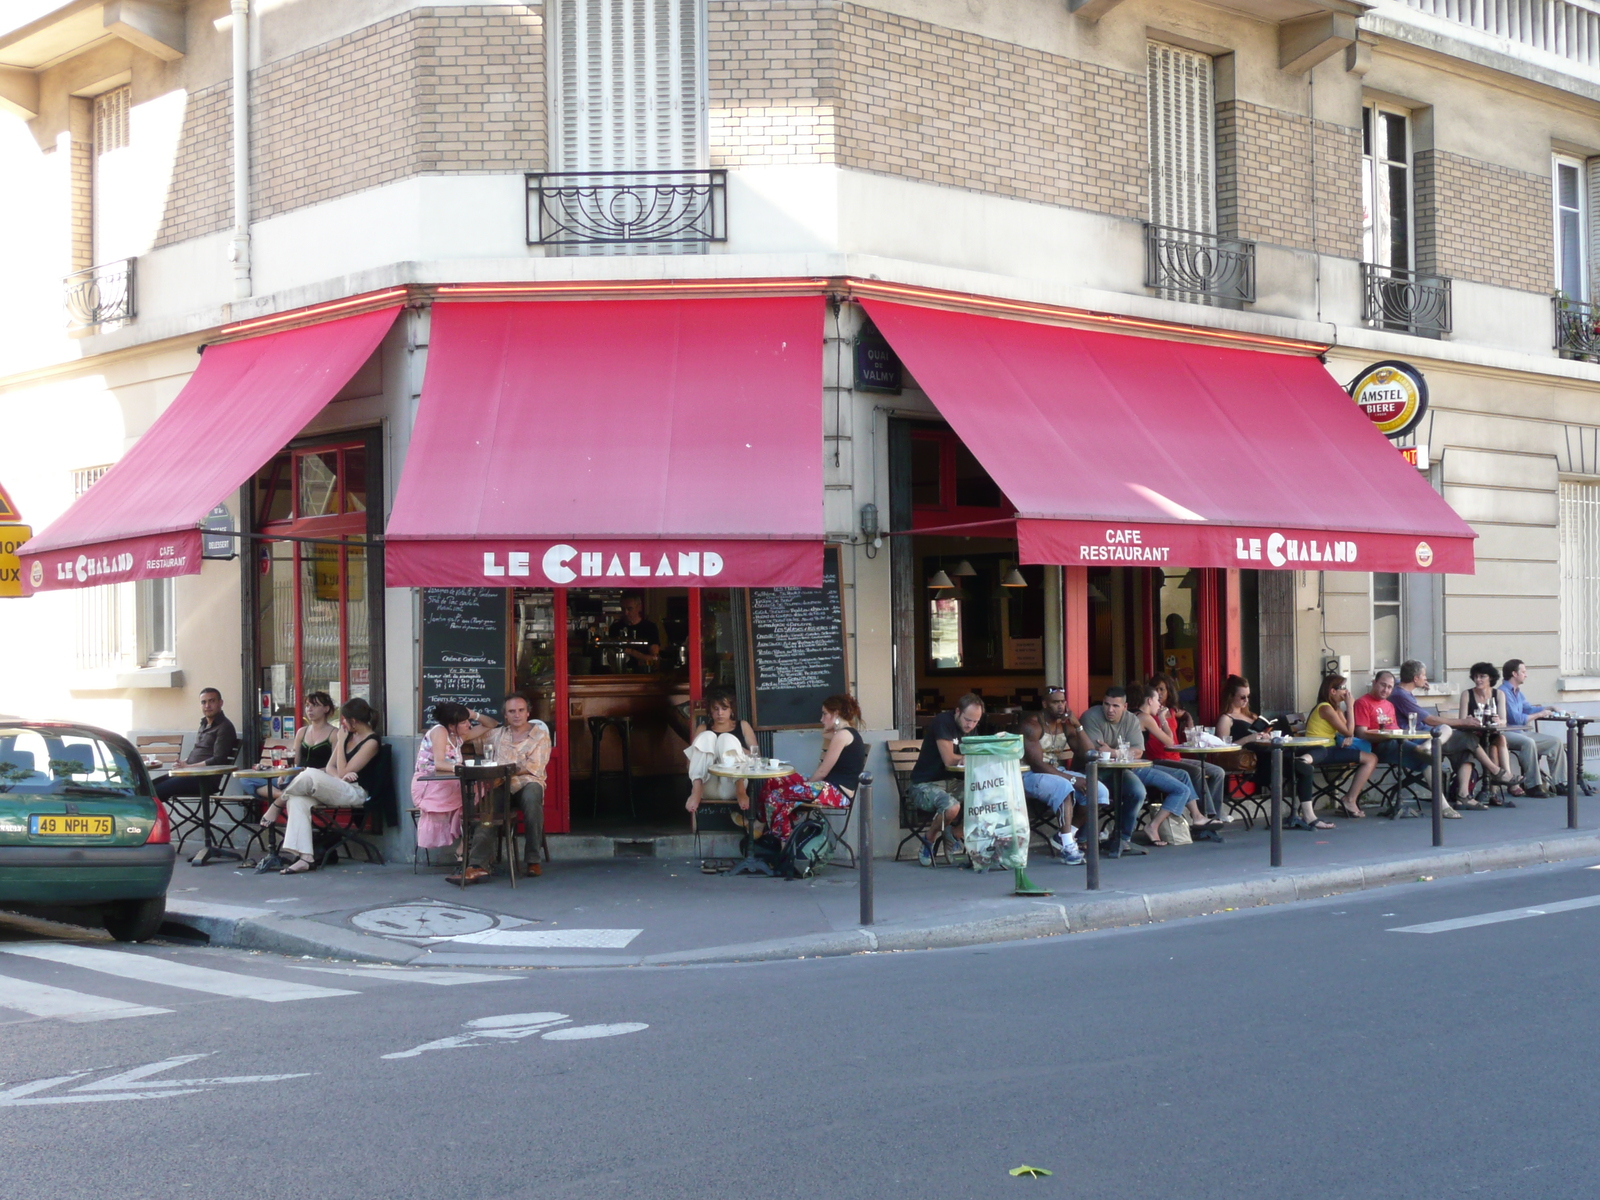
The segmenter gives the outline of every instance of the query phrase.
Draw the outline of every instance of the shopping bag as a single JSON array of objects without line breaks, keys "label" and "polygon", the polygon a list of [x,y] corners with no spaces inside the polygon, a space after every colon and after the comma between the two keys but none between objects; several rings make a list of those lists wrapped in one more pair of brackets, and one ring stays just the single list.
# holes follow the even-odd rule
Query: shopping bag
[{"label": "shopping bag", "polygon": [[962,738],[961,749],[965,762],[964,817],[965,846],[974,869],[983,870],[996,866],[1012,870],[1026,867],[1030,829],[1020,770],[1023,739],[1015,734]]}]

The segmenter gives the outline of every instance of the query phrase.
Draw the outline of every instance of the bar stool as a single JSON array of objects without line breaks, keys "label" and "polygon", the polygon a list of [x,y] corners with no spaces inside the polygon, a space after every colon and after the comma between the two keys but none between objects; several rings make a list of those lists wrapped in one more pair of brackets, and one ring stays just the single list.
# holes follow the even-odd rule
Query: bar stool
[{"label": "bar stool", "polygon": [[600,764],[602,740],[607,729],[615,728],[621,741],[625,788],[631,818],[637,820],[632,781],[631,746],[631,717],[627,715],[611,716],[588,716],[587,721],[591,742],[591,776],[593,792],[592,817],[598,818],[600,799]]}]

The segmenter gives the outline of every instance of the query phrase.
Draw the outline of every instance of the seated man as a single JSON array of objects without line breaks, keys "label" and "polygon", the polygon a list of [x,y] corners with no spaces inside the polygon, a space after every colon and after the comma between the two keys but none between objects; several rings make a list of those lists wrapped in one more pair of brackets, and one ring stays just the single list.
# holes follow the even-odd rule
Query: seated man
[{"label": "seated man", "polygon": [[[1070,749],[1079,763],[1091,748],[1089,740],[1067,707],[1064,688],[1052,687],[1046,689],[1042,713],[1027,713],[1021,718],[1020,731],[1024,739],[1023,758],[1030,771],[1022,774],[1023,791],[1031,799],[1037,800],[1057,815],[1060,831],[1051,840],[1066,865],[1081,865],[1085,860],[1076,838],[1076,807],[1087,804],[1087,780],[1083,775],[1063,769],[1054,757]],[[1098,784],[1099,804],[1110,805],[1109,792],[1105,783]],[[1069,795],[1074,798],[1074,808],[1063,810]]]},{"label": "seated man", "polygon": [[964,763],[959,747],[961,737],[974,731],[984,715],[983,697],[970,693],[961,697],[953,711],[939,714],[928,724],[917,761],[910,775],[909,799],[918,810],[934,814],[917,856],[921,865],[931,867],[940,836],[944,835],[949,843],[951,853],[960,854],[964,849],[956,823],[960,819],[964,777],[954,769]]},{"label": "seated man", "polygon": [[[1163,810],[1178,811],[1197,798],[1187,777],[1146,767],[1135,771],[1120,770],[1122,797],[1117,813],[1117,833],[1100,851],[1107,857],[1146,853],[1131,842],[1148,790],[1161,796]],[[1138,717],[1129,710],[1127,689],[1113,686],[1106,690],[1101,704],[1088,710],[1082,722],[1083,731],[1095,750],[1108,754],[1125,745],[1135,759],[1144,753],[1144,737]]]},{"label": "seated man", "polygon": [[[1352,708],[1353,723],[1356,738],[1367,738],[1370,732],[1393,732],[1401,727],[1391,698],[1395,685],[1395,676],[1391,671],[1383,670],[1374,675],[1369,692],[1354,700]],[[1380,762],[1390,766],[1404,766],[1414,770],[1425,770],[1431,762],[1431,754],[1418,744],[1380,738],[1372,740],[1373,750]]]},{"label": "seated man", "polygon": [[1522,659],[1510,659],[1504,663],[1500,690],[1505,696],[1508,727],[1505,736],[1508,747],[1519,759],[1525,795],[1537,798],[1548,797],[1539,768],[1540,759],[1548,759],[1552,790],[1558,795],[1566,792],[1566,742],[1564,738],[1540,731],[1534,722],[1537,717],[1558,715],[1553,709],[1535,704],[1524,696],[1521,688],[1527,677],[1527,667]]},{"label": "seated man", "polygon": [[[1415,692],[1426,688],[1428,683],[1424,664],[1417,660],[1409,660],[1400,667],[1399,684],[1390,695],[1399,727],[1405,729],[1409,715],[1415,715],[1417,728],[1447,727],[1451,730],[1441,748],[1441,754],[1452,762],[1457,782],[1455,799],[1457,807],[1477,809],[1485,806],[1466,792],[1470,782],[1465,763],[1470,758],[1476,758],[1485,772],[1498,777],[1500,768],[1487,754],[1473,730],[1481,728],[1478,722],[1470,718],[1448,717],[1423,709],[1415,698]],[[1441,814],[1445,817],[1459,816],[1447,801]]]},{"label": "seated man", "polygon": [[[203,716],[193,748],[183,761],[183,765],[212,765],[222,767],[234,765],[238,741],[234,725],[224,714],[221,694],[216,688],[204,688],[200,694],[200,703]],[[200,779],[196,777],[168,777],[155,781],[154,792],[163,802],[177,796],[198,796]]]}]

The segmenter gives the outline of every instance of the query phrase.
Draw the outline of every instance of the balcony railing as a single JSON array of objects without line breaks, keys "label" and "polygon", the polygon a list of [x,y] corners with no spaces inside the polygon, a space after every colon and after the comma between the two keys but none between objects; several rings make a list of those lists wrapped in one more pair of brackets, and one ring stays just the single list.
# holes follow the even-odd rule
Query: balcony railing
[{"label": "balcony railing", "polygon": [[69,275],[64,281],[65,303],[72,328],[87,328],[131,321],[136,315],[135,273],[136,259],[126,259],[95,266]]},{"label": "balcony railing", "polygon": [[1451,280],[1445,277],[1420,274],[1398,268],[1363,262],[1361,266],[1362,280],[1362,318],[1367,324],[1375,327],[1437,338],[1452,332]]},{"label": "balcony railing", "polygon": [[1566,0],[1402,0],[1407,6],[1430,15],[1469,26],[1488,36],[1566,59],[1577,66],[1593,70],[1600,67],[1600,12],[1593,4]]},{"label": "balcony railing", "polygon": [[1253,303],[1256,295],[1255,242],[1147,223],[1145,227],[1146,245],[1146,286],[1160,290],[1173,298],[1201,302],[1209,300],[1226,305]]},{"label": "balcony railing", "polygon": [[1594,304],[1577,301],[1559,294],[1553,297],[1554,345],[1561,357],[1581,359],[1588,361],[1600,361],[1600,312]]},{"label": "balcony railing", "polygon": [[528,174],[528,245],[688,245],[727,241],[726,174],[725,169],[667,171],[538,173]]}]

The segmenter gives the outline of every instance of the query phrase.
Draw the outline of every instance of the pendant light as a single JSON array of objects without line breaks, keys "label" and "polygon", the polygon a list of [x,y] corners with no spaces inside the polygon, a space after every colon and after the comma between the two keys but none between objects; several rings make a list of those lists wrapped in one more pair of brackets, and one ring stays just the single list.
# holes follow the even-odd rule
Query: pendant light
[{"label": "pendant light", "polygon": [[953,589],[955,585],[945,570],[941,568],[929,579],[927,585],[929,589],[938,590]]},{"label": "pendant light", "polygon": [[970,577],[974,577],[978,574],[975,569],[968,560],[962,558],[950,573],[954,577],[959,578]]},{"label": "pendant light", "polygon": [[1002,580],[1001,587],[1006,588],[1026,588],[1028,584],[1017,568],[1013,567]]}]

